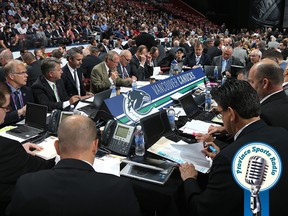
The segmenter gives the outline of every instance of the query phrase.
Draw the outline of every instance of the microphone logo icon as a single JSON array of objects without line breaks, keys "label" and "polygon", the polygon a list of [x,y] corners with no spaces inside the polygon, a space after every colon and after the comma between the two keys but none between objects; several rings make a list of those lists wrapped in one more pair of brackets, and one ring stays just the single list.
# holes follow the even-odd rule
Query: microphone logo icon
[{"label": "microphone logo icon", "polygon": [[251,185],[250,192],[250,208],[254,216],[261,216],[261,205],[259,196],[259,192],[262,184],[265,180],[268,168],[268,165],[266,164],[266,160],[260,156],[251,156],[249,159],[245,177],[245,182]]}]

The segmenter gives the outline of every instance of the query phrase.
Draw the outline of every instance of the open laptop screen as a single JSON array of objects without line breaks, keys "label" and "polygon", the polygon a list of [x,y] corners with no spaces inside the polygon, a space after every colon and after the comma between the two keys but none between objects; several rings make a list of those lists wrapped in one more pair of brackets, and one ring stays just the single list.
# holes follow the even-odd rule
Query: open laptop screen
[{"label": "open laptop screen", "polygon": [[101,106],[104,100],[110,98],[111,93],[112,89],[109,89],[105,90],[94,95],[94,99],[92,105],[93,108],[100,109]]},{"label": "open laptop screen", "polygon": [[187,94],[183,96],[178,99],[184,111],[189,118],[192,117],[201,111],[201,110],[198,106],[196,102],[191,94]]},{"label": "open laptop screen", "polygon": [[148,148],[154,144],[157,140],[166,134],[170,132],[172,132],[167,115],[166,110],[160,110],[160,111],[147,116],[140,119],[140,123],[143,129],[145,135],[145,139],[146,147]]},{"label": "open laptop screen", "polygon": [[25,125],[40,129],[46,129],[46,119],[48,110],[47,106],[33,103],[27,103],[25,121]]}]

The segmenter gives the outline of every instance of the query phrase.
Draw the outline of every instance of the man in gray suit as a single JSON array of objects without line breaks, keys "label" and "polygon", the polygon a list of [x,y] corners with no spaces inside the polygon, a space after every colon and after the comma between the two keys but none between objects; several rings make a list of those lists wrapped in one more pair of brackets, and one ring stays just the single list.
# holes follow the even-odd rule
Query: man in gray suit
[{"label": "man in gray suit", "polygon": [[213,66],[218,66],[222,67],[221,73],[219,73],[219,77],[217,78],[221,79],[222,77],[222,75],[231,76],[237,76],[237,74],[231,74],[231,65],[233,65],[244,66],[239,59],[232,56],[234,50],[233,49],[231,46],[227,46],[223,49],[222,54],[222,55],[214,57],[212,63]]},{"label": "man in gray suit", "polygon": [[96,65],[92,70],[91,74],[90,91],[95,94],[110,88],[111,85],[114,84],[117,86],[128,86],[127,82],[129,82],[129,80],[127,80],[120,78],[118,73],[117,71],[117,67],[120,61],[120,58],[118,53],[114,51],[111,51],[107,53],[107,54],[104,61]]}]

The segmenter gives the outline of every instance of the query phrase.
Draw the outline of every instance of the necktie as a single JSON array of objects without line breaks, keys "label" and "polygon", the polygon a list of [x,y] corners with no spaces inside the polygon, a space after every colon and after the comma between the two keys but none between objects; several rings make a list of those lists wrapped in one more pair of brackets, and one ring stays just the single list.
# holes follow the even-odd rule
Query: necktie
[{"label": "necktie", "polygon": [[109,68],[108,73],[108,77],[112,76],[111,75],[111,70]]},{"label": "necktie", "polygon": [[53,83],[52,86],[53,91],[57,102],[60,102],[59,96],[57,91],[56,84]]},{"label": "necktie", "polygon": [[200,56],[196,56],[196,65],[198,65],[200,60]]},{"label": "necktie", "polygon": [[16,91],[14,93],[14,98],[16,109],[17,110],[22,108],[19,97],[19,93],[20,92]]},{"label": "necktie", "polygon": [[78,94],[79,96],[80,94],[80,85],[79,80],[77,75],[77,71],[75,68],[74,73],[74,78],[75,84]]},{"label": "necktie", "polygon": [[129,77],[127,70],[124,66],[123,69],[122,78],[126,78]]}]

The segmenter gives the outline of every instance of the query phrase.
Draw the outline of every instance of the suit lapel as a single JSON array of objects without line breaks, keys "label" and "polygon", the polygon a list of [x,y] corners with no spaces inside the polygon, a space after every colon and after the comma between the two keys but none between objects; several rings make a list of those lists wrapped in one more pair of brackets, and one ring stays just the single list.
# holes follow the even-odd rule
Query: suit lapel
[{"label": "suit lapel", "polygon": [[48,94],[52,95],[51,96],[55,101],[56,103],[57,100],[54,94],[53,90],[43,76],[42,78],[41,76],[42,80],[41,81],[45,89],[47,90]]}]

